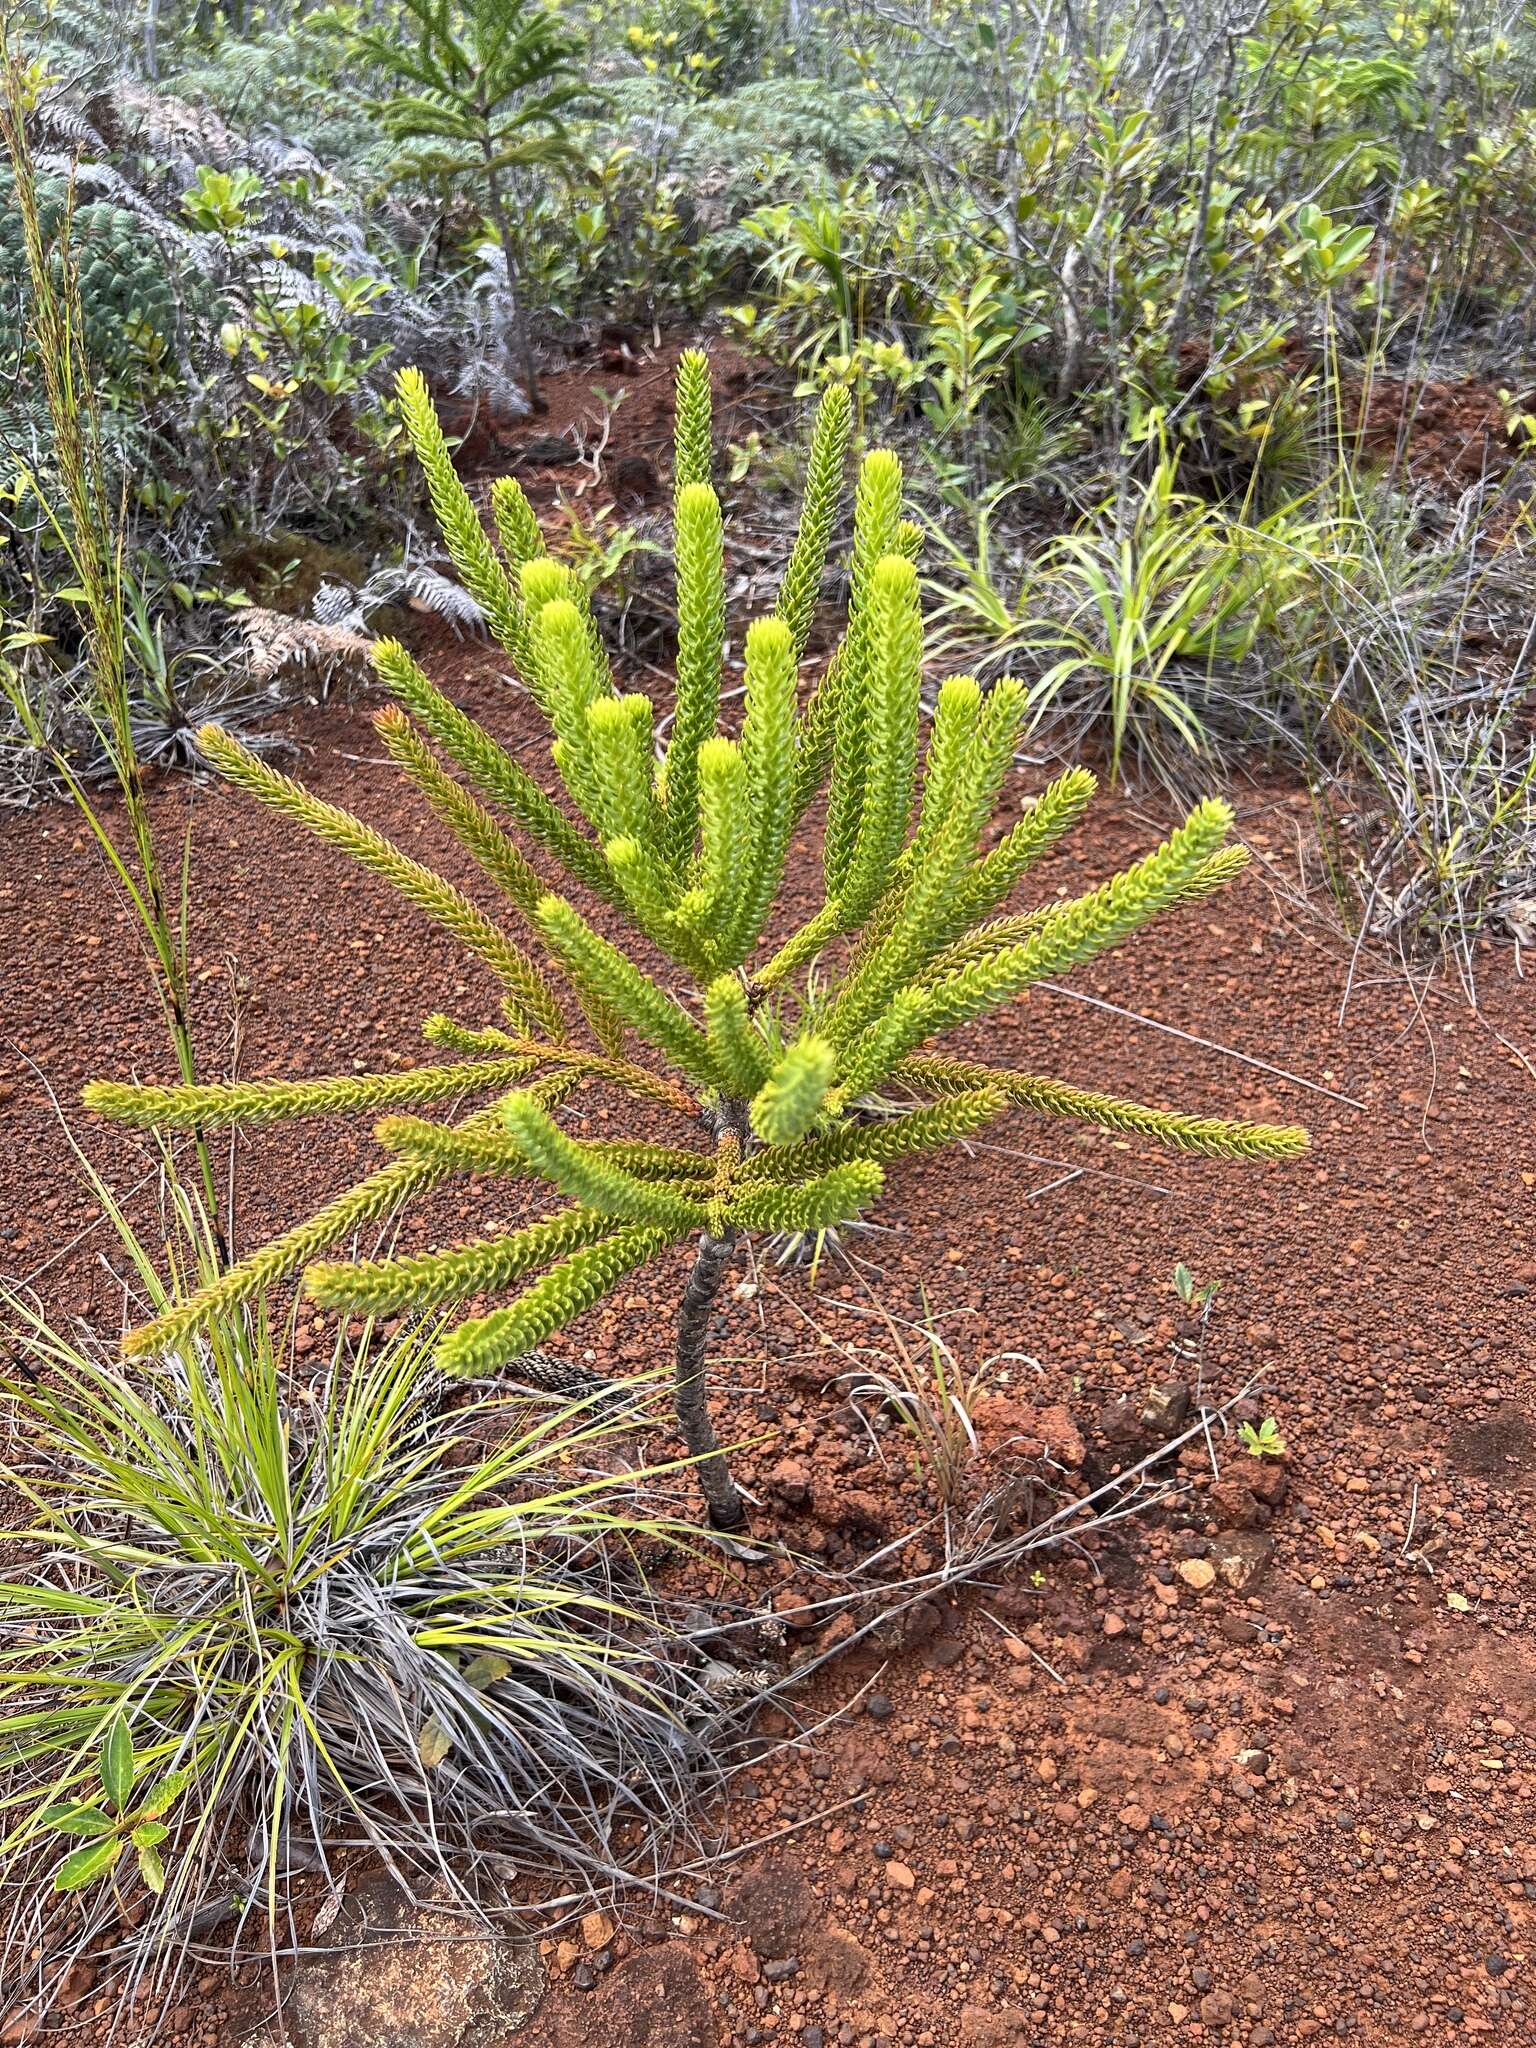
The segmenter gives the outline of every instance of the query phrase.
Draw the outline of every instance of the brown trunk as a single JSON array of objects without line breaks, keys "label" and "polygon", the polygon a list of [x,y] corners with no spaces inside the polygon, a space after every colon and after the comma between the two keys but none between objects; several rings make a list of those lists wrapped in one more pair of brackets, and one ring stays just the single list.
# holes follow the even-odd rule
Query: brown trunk
[{"label": "brown trunk", "polygon": [[736,1245],[736,1232],[728,1230],[722,1238],[704,1234],[684,1294],[677,1326],[675,1405],[678,1424],[704,1494],[712,1527],[733,1533],[746,1527],[747,1510],[719,1446],[708,1407],[706,1352],[713,1306]]},{"label": "brown trunk", "polygon": [[511,348],[531,408],[537,412],[545,409],[539,392],[530,336],[513,248],[510,222],[502,199],[499,178],[494,168],[488,167],[488,207],[493,228],[503,252],[510,312],[508,329]]}]

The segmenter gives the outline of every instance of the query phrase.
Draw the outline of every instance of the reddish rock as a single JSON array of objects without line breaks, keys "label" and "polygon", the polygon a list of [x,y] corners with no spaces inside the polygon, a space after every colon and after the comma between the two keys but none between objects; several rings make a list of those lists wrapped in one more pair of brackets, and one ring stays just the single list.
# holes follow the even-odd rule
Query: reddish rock
[{"label": "reddish rock", "polygon": [[1274,1541],[1269,1535],[1255,1531],[1234,1531],[1217,1538],[1213,1546],[1214,1563],[1221,1580],[1235,1591],[1244,1591],[1267,1567],[1273,1557]]},{"label": "reddish rock", "polygon": [[1086,1454],[1083,1439],[1068,1409],[1063,1405],[1057,1404],[1037,1412],[1036,1427],[1046,1446],[1048,1456],[1071,1470],[1080,1469]]},{"label": "reddish rock", "polygon": [[772,1467],[764,1481],[765,1491],[791,1506],[804,1506],[812,1497],[812,1475],[809,1465],[801,1459],[787,1456]]},{"label": "reddish rock", "polygon": [[1248,1529],[1258,1520],[1259,1504],[1245,1479],[1225,1477],[1211,1487],[1207,1500],[1213,1517],[1226,1529]]},{"label": "reddish rock", "polygon": [[1279,1507],[1287,1497],[1289,1477],[1285,1463],[1269,1458],[1253,1458],[1243,1473],[1244,1483],[1257,1500],[1272,1508]]}]

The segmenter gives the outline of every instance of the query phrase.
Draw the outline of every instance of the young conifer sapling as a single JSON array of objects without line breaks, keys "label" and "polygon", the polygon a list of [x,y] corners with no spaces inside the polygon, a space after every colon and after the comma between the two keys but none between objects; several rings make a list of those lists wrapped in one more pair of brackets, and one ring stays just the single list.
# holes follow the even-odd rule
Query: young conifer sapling
[{"label": "young conifer sapling", "polygon": [[[456,569],[552,733],[553,796],[485,726],[449,701],[396,640],[379,642],[373,662],[394,701],[376,720],[389,755],[479,867],[495,914],[353,815],[313,795],[214,727],[201,733],[203,752],[232,782],[373,872],[473,953],[500,989],[500,1021],[425,1020],[438,1060],[403,1072],[205,1086],[90,1085],[87,1104],[134,1126],[210,1129],[349,1110],[375,1115],[383,1165],[126,1339],[131,1354],[172,1348],[211,1317],[302,1270],[308,1296],[330,1309],[382,1316],[475,1303],[437,1344],[443,1370],[476,1376],[529,1367],[537,1346],[635,1270],[686,1240],[695,1246],[675,1328],[675,1410],[715,1527],[740,1529],[746,1512],[711,1422],[706,1364],[712,1308],[743,1233],[834,1229],[870,1208],[893,1161],[963,1139],[1017,1106],[1155,1138],[1183,1150],[1254,1162],[1295,1156],[1305,1131],[1154,1109],[1045,1075],[1010,1071],[937,1049],[945,1035],[1116,945],[1160,913],[1209,894],[1244,865],[1227,805],[1210,800],[1136,864],[1071,900],[1011,909],[1015,884],[1083,813],[1095,781],[1079,768],[1052,781],[999,837],[989,834],[1026,711],[1021,684],[943,681],[925,730],[916,529],[903,519],[901,465],[888,451],[866,455],[857,477],[846,620],[836,651],[802,706],[799,685],[845,481],[849,394],[831,389],[814,419],[800,523],[772,613],[747,627],[740,727],[722,721],[727,585],[721,508],[713,486],[708,362],[690,351],[678,368],[675,475],[678,638],[672,723],[663,744],[651,700],[616,683],[579,581],[552,556],[517,481],[492,486],[493,541],[458,479],[420,374],[401,374],[400,406]],[[522,1229],[423,1254],[372,1259],[325,1257],[432,1189],[474,1175],[534,1180],[564,1202]],[[798,929],[775,918],[792,834],[825,791],[822,903]],[[578,1089],[616,1088],[635,1106],[636,1136],[574,1138],[557,1114]]]}]

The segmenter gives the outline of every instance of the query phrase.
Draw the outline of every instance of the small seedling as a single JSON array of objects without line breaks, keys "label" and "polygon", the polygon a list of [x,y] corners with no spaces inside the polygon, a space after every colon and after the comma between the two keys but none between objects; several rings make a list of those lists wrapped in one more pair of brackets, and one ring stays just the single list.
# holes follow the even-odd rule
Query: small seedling
[{"label": "small seedling", "polygon": [[1221,1283],[1216,1279],[1197,1284],[1189,1268],[1181,1261],[1174,1269],[1172,1284],[1181,1303],[1189,1313],[1177,1331],[1173,1349],[1175,1357],[1192,1367],[1192,1376],[1197,1392],[1203,1392],[1206,1348],[1211,1309]]},{"label": "small seedling", "polygon": [[1245,1451],[1256,1458],[1284,1456],[1287,1446],[1275,1419],[1267,1416],[1256,1426],[1245,1421],[1239,1428],[1239,1439]]},{"label": "small seedling", "polygon": [[112,1871],[130,1846],[136,1853],[139,1872],[148,1889],[158,1895],[167,1882],[160,1848],[171,1832],[162,1817],[175,1803],[192,1777],[191,1771],[165,1775],[141,1800],[134,1801],[135,1782],[143,1776],[143,1760],[135,1756],[127,1722],[115,1715],[106,1733],[95,1767],[103,1795],[99,1804],[79,1800],[49,1805],[38,1815],[38,1828],[82,1839],[58,1864],[53,1879],[55,1892],[76,1891]]},{"label": "small seedling", "polygon": [[1181,1262],[1174,1268],[1173,1284],[1181,1302],[1203,1312],[1213,1300],[1220,1287],[1220,1281],[1212,1280],[1197,1286],[1188,1267]]}]

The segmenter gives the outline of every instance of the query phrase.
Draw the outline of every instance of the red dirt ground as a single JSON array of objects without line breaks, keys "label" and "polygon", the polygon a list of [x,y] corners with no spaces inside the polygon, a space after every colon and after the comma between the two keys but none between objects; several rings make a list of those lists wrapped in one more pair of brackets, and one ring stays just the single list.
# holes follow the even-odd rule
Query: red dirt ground
[{"label": "red dirt ground", "polygon": [[[823,1337],[849,1333],[836,1301],[878,1297],[895,1313],[972,1311],[954,1327],[965,1356],[1024,1353],[988,1441],[1022,1430],[1048,1442],[1070,1482],[1139,1456],[1152,1442],[1112,1404],[1176,1373],[1173,1266],[1220,1281],[1204,1364],[1206,1388],[1227,1397],[1258,1373],[1290,1450],[1282,1469],[1223,1448],[1221,1481],[1187,1457],[1188,1497],[1018,1581],[918,1610],[903,1643],[831,1664],[803,1704],[808,1719],[854,1702],[819,1738],[760,1765],[730,1821],[735,1842],[792,1831],[716,1874],[692,1914],[632,1926],[549,1952],[552,1989],[518,2048],[988,2048],[1073,2043],[1530,2040],[1536,2032],[1536,1404],[1532,1395],[1535,1184],[1533,1004],[1506,951],[1481,963],[1482,1008],[1367,967],[1349,996],[1346,945],[1257,874],[1080,975],[1073,986],[1301,1077],[1327,1092],[1048,992],[972,1034],[990,1057],[1150,1100],[1311,1125],[1315,1150],[1296,1167],[1257,1169],[1190,1161],[1108,1135],[1014,1115],[985,1147],[896,1170],[859,1278],[832,1262],[812,1281],[764,1266],[727,1307],[722,1430],[771,1435],[743,1464],[771,1529],[812,1559],[835,1564],[873,1549],[911,1494],[850,1426]],[[108,1244],[62,1137],[50,1089],[93,1156],[125,1187],[153,1174],[148,1147],[91,1123],[73,1104],[91,1074],[168,1075],[161,1029],[131,932],[73,815],[60,807],[1,820],[0,1268],[33,1282],[57,1310],[116,1316]],[[227,1068],[235,999],[240,1073],[307,1075],[416,1062],[425,1013],[493,1018],[493,991],[442,937],[236,794],[177,780],[155,793],[166,838],[192,823],[198,1016],[210,1069]],[[402,797],[358,702],[293,717],[305,779],[466,881],[452,845]],[[363,1171],[375,1154],[361,1126],[259,1134],[240,1144],[240,1238],[247,1246]],[[575,1327],[567,1347],[622,1366],[649,1361],[678,1276],[664,1260]],[[1071,890],[1148,845],[1163,822],[1103,798],[1037,885]],[[433,672],[503,736],[532,746],[530,711],[480,644],[433,647]],[[1284,876],[1310,817],[1301,791],[1239,789],[1240,833]],[[405,1229],[412,1245],[493,1226],[504,1192],[465,1218],[442,1208]],[[175,2013],[172,2032],[210,2045],[240,2033],[214,1995]],[[0,2000],[0,2040],[27,2025]]]},{"label": "red dirt ground", "polygon": [[1378,376],[1371,386],[1362,437],[1364,451],[1395,470],[1401,467],[1412,480],[1464,490],[1503,473],[1516,461],[1519,451],[1511,445],[1507,423],[1515,407],[1500,399],[1498,387],[1472,377],[1452,382]]}]

